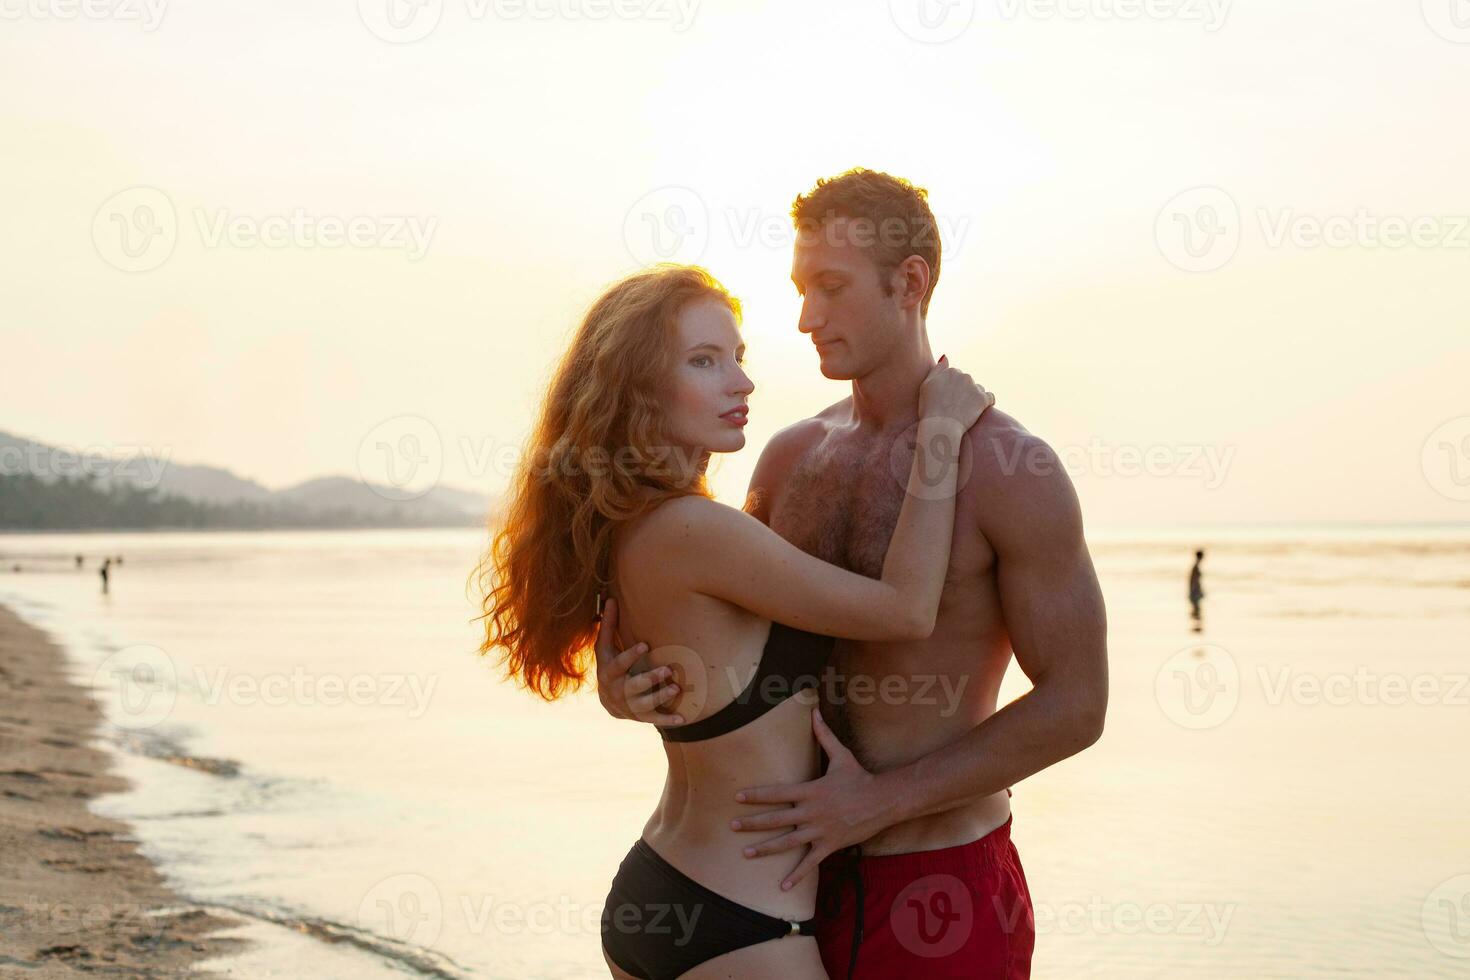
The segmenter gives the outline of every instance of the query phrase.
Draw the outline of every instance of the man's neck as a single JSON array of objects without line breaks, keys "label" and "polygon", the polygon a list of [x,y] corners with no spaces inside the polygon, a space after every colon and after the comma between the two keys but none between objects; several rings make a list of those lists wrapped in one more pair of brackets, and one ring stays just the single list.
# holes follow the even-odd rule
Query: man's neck
[{"label": "man's neck", "polygon": [[861,428],[881,431],[909,426],[918,418],[920,388],[925,378],[936,362],[929,345],[926,332],[920,323],[917,344],[907,345],[894,352],[894,356],[870,373],[852,381],[853,420]]}]

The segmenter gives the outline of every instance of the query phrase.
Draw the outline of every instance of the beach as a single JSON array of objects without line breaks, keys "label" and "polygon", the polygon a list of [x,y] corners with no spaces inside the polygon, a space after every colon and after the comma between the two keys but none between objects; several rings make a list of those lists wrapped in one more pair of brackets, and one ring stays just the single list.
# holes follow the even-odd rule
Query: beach
[{"label": "beach", "polygon": [[110,754],[93,746],[103,712],[89,692],[68,677],[63,650],[5,606],[0,606],[0,897],[0,975],[10,975],[12,966],[39,980],[97,974],[136,977],[186,976],[192,964],[236,950],[242,941],[215,934],[235,922],[181,901],[142,852],[128,824],[92,813],[88,804],[101,795],[125,792],[131,784],[114,773]]}]

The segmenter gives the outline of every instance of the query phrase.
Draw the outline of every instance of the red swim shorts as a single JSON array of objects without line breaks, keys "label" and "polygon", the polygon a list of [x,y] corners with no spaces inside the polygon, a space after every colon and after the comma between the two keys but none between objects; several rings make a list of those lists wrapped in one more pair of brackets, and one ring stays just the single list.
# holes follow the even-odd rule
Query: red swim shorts
[{"label": "red swim shorts", "polygon": [[1022,980],[1029,977],[1035,934],[1033,907],[1019,857],[1010,839],[1010,818],[1005,824],[978,840],[950,848],[894,855],[862,856],[854,848],[832,855],[820,865],[817,936],[824,965],[832,980],[887,980],[891,978],[984,978],[998,980]]}]

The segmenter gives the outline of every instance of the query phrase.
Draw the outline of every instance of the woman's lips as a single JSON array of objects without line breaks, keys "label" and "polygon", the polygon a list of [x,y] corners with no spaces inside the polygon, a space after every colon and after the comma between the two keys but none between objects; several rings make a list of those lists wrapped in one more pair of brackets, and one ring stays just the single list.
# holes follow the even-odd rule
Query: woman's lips
[{"label": "woman's lips", "polygon": [[743,406],[723,414],[719,417],[732,424],[743,427],[747,424],[748,418],[748,406]]}]

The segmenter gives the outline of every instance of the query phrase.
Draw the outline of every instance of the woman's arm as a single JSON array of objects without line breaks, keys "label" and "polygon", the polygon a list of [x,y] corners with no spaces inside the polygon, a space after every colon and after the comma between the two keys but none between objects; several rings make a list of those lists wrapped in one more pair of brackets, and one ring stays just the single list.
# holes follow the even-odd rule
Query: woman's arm
[{"label": "woman's arm", "polygon": [[962,437],[994,399],[962,372],[942,365],[932,370],[921,391],[921,418],[903,506],[885,558],[881,580],[874,580],[815,558],[785,540],[749,514],[703,498],[689,497],[659,507],[658,548],[677,566],[670,570],[696,591],[730,601],[764,617],[802,629],[858,640],[903,640],[927,637],[933,630],[949,558]]}]

